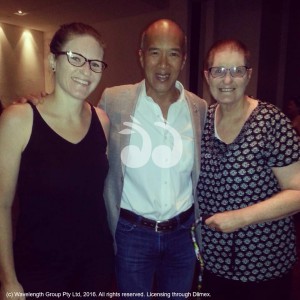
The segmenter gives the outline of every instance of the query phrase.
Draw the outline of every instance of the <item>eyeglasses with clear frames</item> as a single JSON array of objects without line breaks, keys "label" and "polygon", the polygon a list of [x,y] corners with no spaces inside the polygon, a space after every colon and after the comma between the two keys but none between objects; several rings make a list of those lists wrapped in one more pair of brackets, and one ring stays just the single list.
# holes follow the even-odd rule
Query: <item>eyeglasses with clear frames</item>
[{"label": "eyeglasses with clear frames", "polygon": [[74,66],[76,67],[80,67],[84,65],[87,61],[89,64],[89,66],[92,71],[96,73],[100,73],[104,71],[108,66],[105,62],[98,60],[91,59],[93,60],[91,60],[86,58],[82,55],[78,53],[70,51],[63,51],[55,53],[57,55],[66,55],[69,63]]},{"label": "eyeglasses with clear frames", "polygon": [[235,67],[228,68],[222,67],[212,67],[208,69],[209,72],[213,78],[220,78],[225,77],[228,71],[233,78],[242,78],[250,68],[246,66],[239,66]]}]

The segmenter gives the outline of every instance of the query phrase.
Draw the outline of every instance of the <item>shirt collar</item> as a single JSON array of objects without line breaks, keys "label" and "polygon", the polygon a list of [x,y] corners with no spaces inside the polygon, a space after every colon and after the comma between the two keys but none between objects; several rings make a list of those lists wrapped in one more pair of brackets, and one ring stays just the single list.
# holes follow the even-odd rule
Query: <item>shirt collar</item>
[{"label": "shirt collar", "polygon": [[[184,88],[180,81],[176,81],[175,85],[177,89],[180,93],[180,94],[176,102],[182,102],[184,99]],[[145,81],[144,79],[142,85],[141,90],[140,97],[147,100],[148,101],[154,102],[152,98],[146,94],[146,90]]]}]

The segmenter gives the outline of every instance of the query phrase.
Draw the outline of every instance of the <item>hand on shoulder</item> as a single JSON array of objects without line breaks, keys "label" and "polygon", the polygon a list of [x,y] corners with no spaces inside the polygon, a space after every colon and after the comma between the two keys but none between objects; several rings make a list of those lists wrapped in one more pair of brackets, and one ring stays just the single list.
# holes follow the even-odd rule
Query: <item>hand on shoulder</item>
[{"label": "hand on shoulder", "polygon": [[47,96],[48,94],[46,92],[42,92],[39,94],[31,94],[24,96],[22,96],[16,99],[11,103],[14,104],[21,104],[26,103],[30,101],[32,104],[36,105],[43,102],[43,98]]}]

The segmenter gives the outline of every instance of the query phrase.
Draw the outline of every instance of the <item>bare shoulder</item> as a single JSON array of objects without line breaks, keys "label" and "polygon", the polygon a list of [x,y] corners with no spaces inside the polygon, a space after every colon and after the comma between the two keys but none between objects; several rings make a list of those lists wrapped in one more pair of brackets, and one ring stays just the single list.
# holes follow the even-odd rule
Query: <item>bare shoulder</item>
[{"label": "bare shoulder", "polygon": [[[17,104],[15,105],[11,105],[6,108],[1,115],[0,120],[0,136],[1,140],[6,142],[6,143],[14,141],[15,146],[19,145],[24,148],[30,136],[32,128],[33,118],[33,113],[31,108],[29,104]],[[14,136],[14,139],[10,138]]]},{"label": "bare shoulder", "polygon": [[33,115],[32,110],[29,104],[15,104],[9,106],[5,109],[1,115],[1,125],[6,124],[12,126],[20,126],[18,125],[26,126],[26,124],[32,122],[32,117]]}]

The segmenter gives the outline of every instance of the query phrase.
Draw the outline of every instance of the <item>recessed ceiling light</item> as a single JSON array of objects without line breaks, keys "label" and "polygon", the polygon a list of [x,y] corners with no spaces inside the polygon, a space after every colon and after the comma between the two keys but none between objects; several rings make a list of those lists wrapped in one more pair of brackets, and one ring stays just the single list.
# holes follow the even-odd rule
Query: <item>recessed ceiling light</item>
[{"label": "recessed ceiling light", "polygon": [[27,15],[27,13],[22,11],[23,10],[19,10],[13,14],[16,14],[14,15],[22,16]]}]

